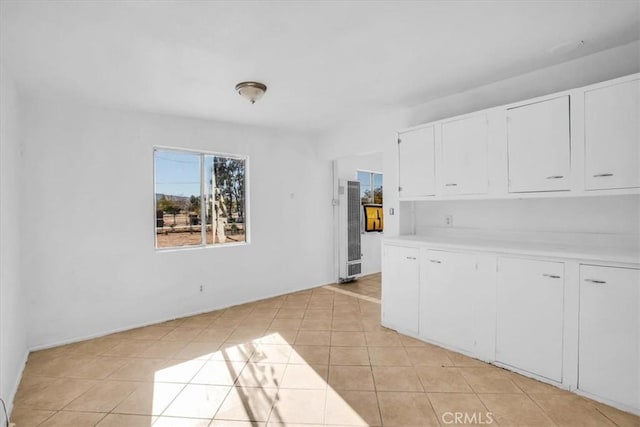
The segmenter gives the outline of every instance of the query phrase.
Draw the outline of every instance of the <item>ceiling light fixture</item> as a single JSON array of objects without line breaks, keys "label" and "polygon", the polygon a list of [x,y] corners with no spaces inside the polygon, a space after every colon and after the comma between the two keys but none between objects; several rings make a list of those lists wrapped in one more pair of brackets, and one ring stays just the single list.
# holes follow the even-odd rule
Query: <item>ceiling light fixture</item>
[{"label": "ceiling light fixture", "polygon": [[257,82],[250,81],[246,81],[237,84],[235,88],[240,95],[248,100],[253,104],[263,96],[267,89],[267,86],[261,83]]}]

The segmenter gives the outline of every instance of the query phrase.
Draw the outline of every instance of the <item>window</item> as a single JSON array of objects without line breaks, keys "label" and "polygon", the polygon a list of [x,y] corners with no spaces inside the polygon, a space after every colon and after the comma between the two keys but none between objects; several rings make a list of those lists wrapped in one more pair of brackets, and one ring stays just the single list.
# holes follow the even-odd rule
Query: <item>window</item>
[{"label": "window", "polygon": [[239,156],[163,149],[154,148],[155,219],[155,245],[158,249],[241,243],[247,242],[246,181],[247,158]]},{"label": "window", "polygon": [[383,201],[383,176],[379,173],[364,171],[358,171],[357,176],[360,183],[360,194],[364,217],[364,230],[368,232],[371,231],[383,231],[383,211],[382,207]]},{"label": "window", "polygon": [[360,183],[361,201],[363,205],[368,204],[378,204],[382,205],[383,201],[383,175],[379,173],[364,171],[357,171],[357,178]]}]

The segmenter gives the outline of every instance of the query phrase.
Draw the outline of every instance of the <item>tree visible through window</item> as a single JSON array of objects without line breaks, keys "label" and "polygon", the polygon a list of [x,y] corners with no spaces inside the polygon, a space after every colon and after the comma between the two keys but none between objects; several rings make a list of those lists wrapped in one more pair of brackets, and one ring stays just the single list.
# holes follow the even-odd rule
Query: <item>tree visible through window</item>
[{"label": "tree visible through window", "polygon": [[246,157],[161,149],[154,149],[155,173],[156,241],[156,248],[170,248],[246,242],[247,238],[246,197]]},{"label": "tree visible through window", "polygon": [[362,204],[383,204],[383,175],[379,173],[363,171],[358,171],[357,176],[360,183],[361,200]]}]

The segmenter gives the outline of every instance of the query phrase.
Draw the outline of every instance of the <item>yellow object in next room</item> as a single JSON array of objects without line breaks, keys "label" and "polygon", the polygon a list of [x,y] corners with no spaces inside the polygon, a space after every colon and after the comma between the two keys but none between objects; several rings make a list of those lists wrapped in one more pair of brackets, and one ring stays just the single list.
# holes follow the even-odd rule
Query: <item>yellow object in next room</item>
[{"label": "yellow object in next room", "polygon": [[365,218],[365,231],[370,232],[374,231],[383,232],[383,209],[382,205],[378,204],[365,204],[363,206]]}]

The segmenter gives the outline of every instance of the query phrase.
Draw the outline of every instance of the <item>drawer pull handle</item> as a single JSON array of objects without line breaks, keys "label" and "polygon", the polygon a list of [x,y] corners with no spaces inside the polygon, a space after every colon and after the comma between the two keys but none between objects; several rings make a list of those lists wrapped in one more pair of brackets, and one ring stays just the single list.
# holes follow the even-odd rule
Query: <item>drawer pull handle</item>
[{"label": "drawer pull handle", "polygon": [[610,177],[614,175],[613,173],[604,173],[600,174],[596,174],[592,176],[595,178],[602,177]]},{"label": "drawer pull handle", "polygon": [[561,276],[548,274],[543,274],[544,277],[552,278],[553,279],[557,279],[561,278]]},{"label": "drawer pull handle", "polygon": [[586,282],[598,284],[606,284],[606,281],[590,279],[585,279],[584,281]]},{"label": "drawer pull handle", "polygon": [[547,179],[560,179],[565,177],[561,175],[553,175],[555,176],[549,176],[545,178]]},{"label": "drawer pull handle", "polygon": [[436,263],[440,264],[441,262],[442,261],[438,260],[431,259],[430,262],[432,263]]},{"label": "drawer pull handle", "polygon": [[416,260],[418,258],[414,257],[411,257],[407,256],[406,259],[412,260]]},{"label": "drawer pull handle", "polygon": [[444,185],[448,187],[457,186],[457,183],[448,183]]}]

